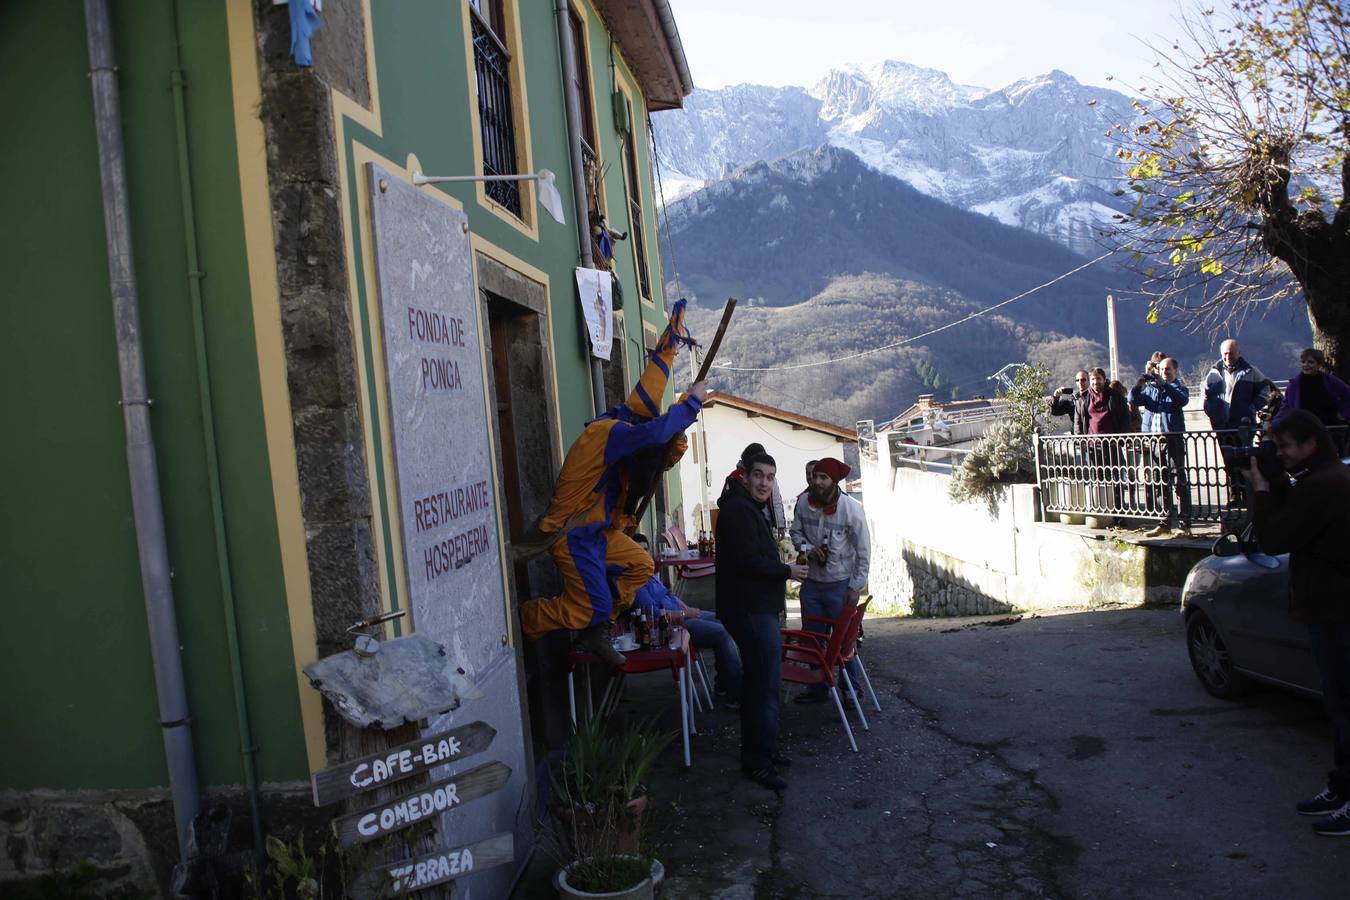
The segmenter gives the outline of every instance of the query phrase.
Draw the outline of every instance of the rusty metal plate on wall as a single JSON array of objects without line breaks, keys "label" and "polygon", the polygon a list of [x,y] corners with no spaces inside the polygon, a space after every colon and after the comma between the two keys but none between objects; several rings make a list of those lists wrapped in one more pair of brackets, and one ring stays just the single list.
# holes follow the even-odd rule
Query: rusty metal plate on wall
[{"label": "rusty metal plate on wall", "polygon": [[378,652],[366,657],[351,650],[331,655],[304,668],[305,674],[346,720],[357,727],[380,727],[387,730],[403,724],[439,716],[457,708],[463,699],[478,697],[482,694],[448,656],[443,646],[421,634],[414,634],[380,643]]}]

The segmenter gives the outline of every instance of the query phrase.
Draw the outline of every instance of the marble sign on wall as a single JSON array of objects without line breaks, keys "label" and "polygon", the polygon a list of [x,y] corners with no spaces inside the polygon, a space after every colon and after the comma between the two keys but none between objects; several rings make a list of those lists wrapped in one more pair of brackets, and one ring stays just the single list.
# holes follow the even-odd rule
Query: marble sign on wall
[{"label": "marble sign on wall", "polygon": [[503,653],[503,636],[508,633],[491,429],[484,374],[484,356],[473,277],[473,257],[464,214],[371,163],[367,167],[390,422],[396,472],[396,504],[401,525],[408,598],[416,630],[445,645],[454,660],[472,676]]}]

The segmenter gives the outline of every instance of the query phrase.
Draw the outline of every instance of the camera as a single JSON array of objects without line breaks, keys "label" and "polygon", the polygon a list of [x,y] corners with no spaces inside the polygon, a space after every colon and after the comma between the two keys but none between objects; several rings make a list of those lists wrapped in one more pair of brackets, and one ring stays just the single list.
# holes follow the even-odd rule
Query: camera
[{"label": "camera", "polygon": [[1237,468],[1246,469],[1252,459],[1256,460],[1258,469],[1265,478],[1273,483],[1284,473],[1284,467],[1277,455],[1275,443],[1271,440],[1265,440],[1255,446],[1221,446],[1221,453],[1225,464]]},{"label": "camera", "polygon": [[1075,391],[1075,387],[1062,387],[1056,392],[1065,395],[1072,395]]}]

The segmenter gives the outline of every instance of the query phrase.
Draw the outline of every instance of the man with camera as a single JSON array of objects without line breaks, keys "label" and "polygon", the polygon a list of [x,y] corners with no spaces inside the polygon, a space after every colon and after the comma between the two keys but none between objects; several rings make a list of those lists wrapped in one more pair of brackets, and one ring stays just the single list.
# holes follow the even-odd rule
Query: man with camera
[{"label": "man with camera", "polygon": [[1266,554],[1288,553],[1290,582],[1289,611],[1292,618],[1306,624],[1314,659],[1321,677],[1323,698],[1332,724],[1334,764],[1324,791],[1296,805],[1298,813],[1321,817],[1312,824],[1315,833],[1328,836],[1350,836],[1350,560],[1345,553],[1350,544],[1350,467],[1341,464],[1325,426],[1310,412],[1295,409],[1277,423],[1268,432],[1292,486],[1283,475],[1269,479],[1253,453],[1248,460],[1246,474],[1253,491],[1253,516],[1257,539]]},{"label": "man with camera", "polygon": [[[1150,448],[1155,464],[1162,471],[1162,491],[1165,516],[1155,528],[1146,533],[1146,537],[1159,537],[1175,530],[1176,534],[1188,537],[1191,512],[1190,492],[1186,474],[1185,429],[1184,408],[1189,399],[1189,390],[1177,377],[1178,363],[1172,357],[1157,363],[1151,362],[1130,393],[1130,403],[1141,407],[1143,430],[1156,436]],[[1177,499],[1172,496],[1175,488]]]},{"label": "man with camera", "polygon": [[1066,387],[1056,389],[1050,401],[1050,414],[1056,416],[1072,416],[1072,435],[1088,434],[1087,393],[1089,385],[1089,373],[1085,370],[1079,370],[1075,375],[1075,387],[1071,388]]}]

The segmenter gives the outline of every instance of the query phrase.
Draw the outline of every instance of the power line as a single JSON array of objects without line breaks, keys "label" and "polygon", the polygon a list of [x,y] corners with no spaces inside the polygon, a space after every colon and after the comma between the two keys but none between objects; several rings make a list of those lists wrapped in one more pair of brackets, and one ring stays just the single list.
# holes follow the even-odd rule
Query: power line
[{"label": "power line", "polygon": [[[656,141],[654,130],[649,115],[647,121],[648,136],[652,149],[652,157],[656,171],[656,181],[660,202],[658,222],[658,243],[663,236],[669,253],[674,286],[678,297],[683,295],[683,291],[676,258],[674,240],[670,228],[661,170],[660,151]],[[669,300],[665,306],[670,307]]]},{"label": "power line", "polygon": [[917,335],[874,348],[831,359],[787,365],[766,367],[741,367],[714,363],[713,369],[728,371],[763,372],[795,370],[829,365],[858,358],[892,349],[921,340],[987,314],[1059,282],[1097,263],[1119,251],[1111,250],[1083,264],[1052,279],[993,305],[969,314],[957,320]]}]

